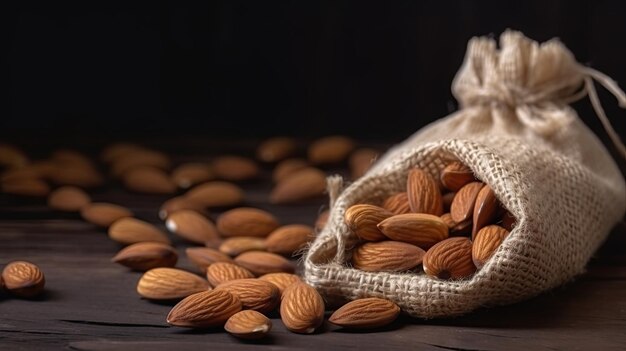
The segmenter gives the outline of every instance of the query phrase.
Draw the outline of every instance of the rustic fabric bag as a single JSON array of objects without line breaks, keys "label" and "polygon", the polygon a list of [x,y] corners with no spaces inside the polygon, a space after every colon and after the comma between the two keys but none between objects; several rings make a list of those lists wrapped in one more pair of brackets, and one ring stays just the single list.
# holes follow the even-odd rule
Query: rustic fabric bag
[{"label": "rustic fabric bag", "polygon": [[[343,190],[340,177],[329,178],[331,214],[327,224],[310,247],[305,259],[305,279],[331,303],[371,296],[382,297],[395,302],[411,316],[424,318],[445,317],[463,314],[480,307],[507,304],[526,299],[565,283],[584,271],[587,262],[626,211],[626,185],[618,167],[597,137],[587,128],[568,104],[588,94],[607,131],[624,155],[624,148],[600,107],[591,79],[599,81],[626,107],[626,97],[612,80],[599,72],[578,64],[571,53],[557,39],[539,44],[514,31],[507,31],[500,37],[500,49],[491,38],[474,38],[469,43],[465,60],[452,85],[453,92],[461,105],[460,110],[425,127],[384,155],[366,175]],[[352,250],[359,240],[343,222],[344,210],[357,203],[379,204],[388,196],[406,189],[406,176],[411,167],[419,167],[437,177],[444,166],[452,160],[459,160],[471,167],[478,179],[491,186],[501,203],[516,219],[516,226],[485,266],[469,279],[453,281],[440,280],[416,273],[367,272],[351,268],[349,264]]]}]

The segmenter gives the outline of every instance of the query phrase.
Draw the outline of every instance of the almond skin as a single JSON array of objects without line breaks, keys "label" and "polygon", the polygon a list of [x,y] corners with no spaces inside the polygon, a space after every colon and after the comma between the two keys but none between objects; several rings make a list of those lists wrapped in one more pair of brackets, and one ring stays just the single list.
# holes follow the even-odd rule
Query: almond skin
[{"label": "almond skin", "polygon": [[98,203],[92,203],[81,208],[81,216],[87,221],[101,227],[108,227],[116,221],[125,217],[132,217],[133,213],[126,208],[118,205],[100,202]]},{"label": "almond skin", "polygon": [[231,155],[224,156],[221,156],[213,160],[212,165],[212,169],[217,177],[229,181],[240,181],[252,179],[257,177],[259,173],[259,169],[256,163],[252,160],[244,157]]},{"label": "almond skin", "polygon": [[109,238],[121,244],[126,245],[142,242],[160,242],[166,244],[171,244],[171,242],[165,233],[150,223],[130,217],[125,217],[116,221],[109,227],[108,232]]},{"label": "almond skin", "polygon": [[48,198],[48,206],[55,210],[67,212],[79,212],[81,208],[89,204],[91,200],[88,194],[80,188],[72,186],[63,186],[53,191]]},{"label": "almond skin", "polygon": [[166,320],[168,324],[181,327],[200,328],[208,328],[224,325],[230,317],[242,309],[242,304],[236,296],[224,290],[213,290],[200,292],[187,297],[174,306],[168,315]]},{"label": "almond skin", "polygon": [[467,166],[460,162],[456,161],[447,165],[442,171],[440,176],[440,180],[443,186],[449,190],[454,192],[457,191],[467,184],[471,182],[475,181],[474,175],[471,169]]},{"label": "almond skin", "polygon": [[295,269],[294,264],[285,258],[279,255],[267,252],[259,251],[249,251],[241,254],[234,259],[237,264],[247,269],[257,276],[263,275],[269,273],[283,272],[290,273],[294,273]]},{"label": "almond skin", "polygon": [[385,236],[393,240],[405,242],[419,247],[426,250],[438,242],[448,237],[448,227],[440,217],[423,213],[411,213],[407,214],[396,215],[379,222],[378,227]]},{"label": "almond skin", "polygon": [[387,239],[387,238],[378,227],[378,224],[388,218],[393,216],[393,213],[383,208],[377,206],[366,204],[358,204],[352,206],[347,209],[344,215],[344,220],[347,226],[361,239],[367,241],[379,241]]},{"label": "almond skin", "polygon": [[382,207],[387,210],[395,214],[399,214],[410,213],[411,211],[408,200],[408,194],[405,192],[401,192],[390,196],[383,202]]},{"label": "almond skin", "polygon": [[234,237],[223,240],[219,247],[219,251],[224,254],[234,257],[239,255],[244,252],[258,250],[266,250],[266,242],[264,238],[254,237],[240,236],[242,237]]},{"label": "almond skin", "polygon": [[233,260],[227,255],[215,249],[206,247],[190,247],[185,250],[187,256],[189,260],[197,266],[202,272],[206,272],[207,268],[212,264],[218,262],[233,262]]},{"label": "almond skin", "polygon": [[291,174],[285,179],[279,182],[271,191],[269,201],[273,204],[286,204],[299,202],[313,198],[320,197],[326,191],[326,174],[320,170],[312,167],[307,167]]},{"label": "almond skin", "polygon": [[209,217],[209,212],[205,210],[203,205],[195,200],[188,198],[184,196],[179,196],[170,199],[164,202],[161,206],[159,212],[159,219],[165,220],[171,214],[177,211],[182,210],[191,210],[197,212],[206,217]]},{"label": "almond skin", "polygon": [[484,227],[478,231],[472,245],[472,256],[474,264],[478,269],[482,268],[486,262],[496,251],[509,233],[507,230],[497,225],[490,225]]},{"label": "almond skin", "polygon": [[415,167],[414,169],[410,170],[407,179],[407,192],[409,205],[413,213],[424,213],[439,216],[443,214],[443,202],[437,181],[428,173]]},{"label": "almond skin", "polygon": [[32,298],[42,293],[45,283],[45,278],[43,273],[37,265],[26,261],[13,261],[6,265],[3,270],[1,275],[4,286],[4,288],[12,294],[19,297],[26,298]]},{"label": "almond skin", "polygon": [[234,206],[244,201],[244,192],[240,187],[232,183],[221,181],[212,181],[210,182],[204,183],[190,189],[184,196],[199,204],[204,208],[225,207]]},{"label": "almond skin", "polygon": [[157,242],[140,242],[128,246],[117,253],[111,260],[113,263],[117,263],[137,271],[146,271],[154,268],[163,267],[174,267],[178,259],[178,256],[174,248],[165,244]]},{"label": "almond skin", "polygon": [[264,237],[279,227],[279,223],[276,217],[269,212],[259,209],[247,207],[240,207],[225,212],[220,215],[217,220],[217,229],[223,236],[228,237],[241,236]]},{"label": "almond skin", "polygon": [[198,184],[215,179],[215,175],[211,168],[208,164],[200,163],[184,163],[175,168],[172,172],[171,179],[179,188],[186,189]]},{"label": "almond skin", "polygon": [[335,135],[337,136],[330,136],[321,138],[312,142],[308,149],[308,159],[313,164],[335,164],[344,161],[353,150],[355,147],[355,142],[351,139],[345,136]]},{"label": "almond skin", "polygon": [[374,297],[354,300],[344,305],[333,313],[329,318],[329,322],[342,327],[357,329],[369,329],[383,327],[393,322],[400,315],[400,308],[394,303],[388,300]]},{"label": "almond skin", "polygon": [[379,152],[376,150],[368,148],[362,148],[353,152],[349,159],[349,163],[351,178],[354,180],[359,178],[365,174],[371,167],[379,156]]},{"label": "almond skin", "polygon": [[139,295],[145,298],[153,300],[168,300],[184,298],[192,294],[210,289],[209,283],[200,277],[192,273],[179,269],[161,267],[152,269],[144,273],[137,284],[137,291]]},{"label": "almond skin", "polygon": [[261,313],[253,310],[244,310],[235,314],[228,319],[224,327],[224,329],[232,335],[238,338],[251,340],[263,338],[269,333],[272,328],[272,324],[271,320]]},{"label": "almond skin", "polygon": [[284,291],[280,307],[280,311],[281,319],[286,328],[291,331],[297,333],[309,334],[314,332],[318,327],[322,325],[324,318],[325,305],[323,300],[319,293],[312,287],[304,283],[298,283],[289,287]]},{"label": "almond skin", "polygon": [[247,269],[236,264],[227,262],[216,262],[209,266],[206,273],[207,278],[210,284],[215,287],[224,282],[237,279],[254,278],[254,274]]},{"label": "almond skin", "polygon": [[280,301],[280,291],[275,285],[269,282],[257,279],[250,278],[246,279],[240,279],[227,281],[218,285],[214,290],[225,290],[238,297],[242,304],[244,309],[249,309],[264,313],[269,313],[275,309]]},{"label": "almond skin", "polygon": [[273,284],[278,288],[281,295],[284,293],[285,289],[292,285],[297,283],[301,283],[303,281],[297,275],[289,273],[280,272],[276,273],[269,273],[261,276],[257,279],[269,282]]},{"label": "almond skin", "polygon": [[189,210],[181,210],[173,213],[168,217],[165,223],[166,226],[169,231],[189,241],[200,244],[203,244],[208,241],[220,240],[219,234],[215,225],[205,217],[195,211]]},{"label": "almond skin", "polygon": [[477,270],[472,260],[472,243],[469,238],[461,237],[454,237],[442,241],[436,244],[425,253],[423,260],[423,267],[426,274],[435,277],[442,279],[460,279],[469,277]]},{"label": "almond skin", "polygon": [[272,174],[272,180],[276,183],[288,178],[292,174],[302,169],[309,167],[310,165],[306,160],[298,158],[292,158],[279,162],[275,167]]},{"label": "almond skin", "polygon": [[122,181],[124,185],[128,190],[139,193],[152,194],[172,194],[176,191],[177,187],[166,172],[156,167],[144,166],[138,166],[129,170],[122,175]]},{"label": "almond skin", "polygon": [[414,245],[396,241],[382,241],[380,242],[368,242],[363,244],[355,249],[352,256],[352,264],[355,268],[366,271],[374,272],[378,271],[399,272],[409,270],[421,264],[425,251]]},{"label": "almond skin", "polygon": [[295,139],[288,137],[275,137],[266,140],[258,146],[256,153],[257,159],[263,162],[273,163],[287,158],[293,155],[298,147]]},{"label": "almond skin", "polygon": [[477,196],[484,185],[482,182],[471,182],[462,187],[456,194],[451,204],[450,211],[452,218],[455,222],[460,223],[472,218]]},{"label": "almond skin", "polygon": [[473,211],[473,217],[472,238],[482,228],[491,223],[495,222],[498,213],[500,208],[499,202],[496,197],[491,187],[484,185],[481,189],[476,198],[476,199]]},{"label": "almond skin", "polygon": [[47,196],[50,192],[50,186],[45,182],[39,179],[31,178],[27,178],[23,179],[15,179],[3,181],[0,185],[0,190],[4,193],[15,195],[23,196],[38,197],[43,197]]},{"label": "almond skin", "polygon": [[297,224],[292,224],[280,227],[270,233],[265,240],[265,244],[268,252],[274,253],[287,256],[291,256],[296,254],[305,247],[307,243],[313,239],[313,228],[307,225]]}]

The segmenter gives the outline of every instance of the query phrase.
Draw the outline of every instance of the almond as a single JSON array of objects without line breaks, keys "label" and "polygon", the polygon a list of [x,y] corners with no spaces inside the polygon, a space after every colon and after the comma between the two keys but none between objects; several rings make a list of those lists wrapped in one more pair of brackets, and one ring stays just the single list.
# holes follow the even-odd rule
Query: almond
[{"label": "almond", "polygon": [[384,201],[382,207],[387,210],[395,214],[399,214],[410,213],[411,211],[408,200],[408,194],[405,192],[401,192],[390,196]]},{"label": "almond", "polygon": [[473,218],[472,237],[474,237],[478,230],[495,221],[500,207],[499,203],[492,189],[488,185],[484,185],[479,192],[476,199],[473,211]]},{"label": "almond", "polygon": [[510,212],[506,211],[505,211],[503,215],[502,214],[501,225],[502,227],[509,231],[512,231],[516,223],[516,219]]},{"label": "almond", "polygon": [[396,241],[382,241],[380,242],[368,242],[361,245],[354,250],[352,257],[352,263],[354,267],[361,270],[373,272],[380,271],[398,272],[410,270],[420,264],[424,255],[424,250],[414,245]]},{"label": "almond", "polygon": [[424,213],[439,216],[443,213],[443,202],[438,184],[430,174],[418,168],[415,168],[411,170],[410,169],[407,180],[407,192],[409,205],[413,213]]},{"label": "almond", "polygon": [[411,213],[407,214],[396,215],[388,218],[379,223],[378,227],[385,236],[393,240],[405,242],[418,246],[423,249],[427,249],[442,240],[448,238],[448,227],[440,217],[423,213]]},{"label": "almond", "polygon": [[310,165],[306,160],[298,158],[293,158],[282,161],[276,165],[273,171],[272,177],[273,181],[277,183],[288,178],[292,174],[302,169],[309,167]]},{"label": "almond", "polygon": [[345,211],[344,220],[347,226],[360,238],[367,241],[379,241],[387,239],[387,238],[380,230],[377,225],[384,220],[394,215],[393,213],[388,211],[383,208],[377,206],[366,204],[358,204],[352,206]]},{"label": "almond", "polygon": [[150,223],[130,217],[124,217],[114,222],[108,229],[108,234],[111,239],[121,244],[126,245],[142,242],[158,242],[166,244],[170,244],[171,242],[165,233]]},{"label": "almond", "polygon": [[286,328],[292,332],[308,334],[313,333],[316,329],[322,325],[324,318],[325,305],[323,300],[319,293],[312,287],[304,283],[298,283],[289,287],[284,291],[280,308],[281,319]]},{"label": "almond", "polygon": [[100,186],[104,183],[104,179],[98,170],[91,166],[76,164],[67,164],[55,162],[48,166],[45,172],[48,179],[53,183],[59,185],[71,185],[83,188],[91,188]]},{"label": "almond", "polygon": [[205,210],[202,204],[192,199],[188,198],[184,196],[179,196],[170,199],[164,202],[161,206],[159,213],[159,218],[164,220],[171,214],[177,211],[182,210],[192,210],[199,213],[204,216],[208,218],[209,212]]},{"label": "almond", "polygon": [[137,151],[147,150],[143,147],[132,143],[119,142],[117,143],[111,144],[105,147],[102,152],[100,156],[101,160],[106,163],[111,163],[120,158]]},{"label": "almond", "polygon": [[325,211],[320,212],[316,220],[315,225],[315,230],[319,232],[323,230],[327,223],[330,215],[330,211],[328,210],[323,210]]},{"label": "almond", "polygon": [[267,251],[283,255],[290,256],[296,254],[305,247],[307,243],[313,239],[313,228],[307,225],[297,224],[292,224],[290,225],[286,225],[278,228],[269,234],[265,241]]},{"label": "almond", "polygon": [[81,208],[81,216],[87,221],[101,227],[108,227],[119,219],[126,217],[132,217],[133,213],[128,209],[118,205],[100,202],[101,203],[91,203]]},{"label": "almond", "polygon": [[158,242],[139,242],[128,246],[117,253],[111,260],[113,263],[117,263],[137,271],[146,271],[154,268],[163,267],[174,267],[178,259],[178,256],[175,249],[166,244]]},{"label": "almond", "polygon": [[478,269],[482,268],[486,262],[496,251],[509,233],[507,230],[497,225],[488,225],[479,230],[476,235],[472,247],[472,256],[474,264]]},{"label": "almond", "polygon": [[237,264],[247,269],[257,276],[263,275],[263,274],[279,272],[293,273],[295,270],[294,264],[280,255],[261,251],[249,251],[241,254],[234,259]]},{"label": "almond", "polygon": [[208,181],[213,180],[215,176],[214,172],[208,164],[198,163],[184,163],[175,168],[172,172],[171,179],[178,187],[185,189],[189,188],[192,186]]},{"label": "almond", "polygon": [[244,252],[256,250],[266,250],[266,243],[264,238],[254,237],[243,236],[239,237],[234,237],[225,239],[219,246],[219,251],[224,254],[231,256],[236,256]]},{"label": "almond", "polygon": [[189,210],[181,210],[173,213],[167,217],[165,224],[169,231],[189,241],[196,243],[203,244],[208,241],[220,240],[220,236],[214,224],[205,217],[195,211]]},{"label": "almond", "polygon": [[442,241],[436,244],[425,253],[423,260],[423,267],[426,274],[435,277],[442,279],[462,279],[470,276],[475,272],[476,268],[472,260],[472,244],[469,238],[462,237],[454,237]]},{"label": "almond", "polygon": [[472,217],[477,196],[484,184],[481,182],[471,182],[462,187],[456,194],[450,208],[450,213],[454,221],[458,223],[466,221]]},{"label": "almond", "polygon": [[285,179],[279,182],[271,191],[269,201],[273,204],[284,204],[297,202],[321,196],[326,191],[326,177],[325,173],[318,169],[310,167],[306,167],[291,174]]},{"label": "almond", "polygon": [[12,145],[6,144],[0,144],[0,168],[18,168],[26,166],[29,162],[29,160],[25,153],[16,147]]},{"label": "almond", "polygon": [[122,181],[124,185],[128,190],[139,193],[154,194],[171,194],[175,192],[177,187],[166,172],[158,168],[150,166],[138,166],[130,169],[122,175]]},{"label": "almond", "polygon": [[259,174],[259,168],[253,160],[239,156],[225,155],[227,156],[221,156],[213,160],[212,167],[217,177],[229,181],[239,181],[248,180],[257,177]]},{"label": "almond", "polygon": [[137,291],[139,295],[145,298],[153,300],[168,300],[184,298],[192,294],[210,289],[209,283],[200,277],[192,273],[180,269],[172,268],[166,268],[165,267],[152,269],[144,273],[137,284]]},{"label": "almond", "polygon": [[156,151],[142,148],[140,149],[134,150],[115,158],[111,166],[112,168],[112,174],[117,177],[121,176],[132,168],[140,166],[149,166],[165,170],[169,168],[171,164],[169,157],[163,153]]},{"label": "almond", "polygon": [[206,269],[212,264],[218,262],[233,262],[233,260],[227,255],[215,249],[210,248],[206,247],[191,247],[186,249],[186,254],[189,260],[197,266],[202,272],[206,272]]},{"label": "almond", "polygon": [[350,174],[352,179],[357,179],[364,175],[371,167],[374,163],[379,155],[379,152],[376,150],[368,148],[362,148],[353,152],[349,159]]},{"label": "almond", "polygon": [[244,200],[244,193],[242,189],[236,185],[228,182],[220,181],[213,181],[211,182],[203,183],[189,190],[185,195],[186,198],[190,199],[199,204],[203,207],[207,207],[211,208],[216,207],[227,207],[236,205],[240,203]]},{"label": "almond", "polygon": [[329,318],[329,322],[342,327],[360,329],[369,329],[382,327],[387,325],[396,320],[400,313],[400,309],[398,305],[386,299],[372,297],[359,299],[349,302],[334,312]]},{"label": "almond", "polygon": [[472,221],[468,219],[468,220],[460,223],[456,223],[452,218],[451,213],[445,213],[440,217],[445,224],[448,228],[449,232],[449,236],[464,236],[470,234],[472,226]]},{"label": "almond", "polygon": [[298,276],[294,274],[281,272],[275,273],[270,273],[262,275],[257,279],[269,282],[273,284],[278,288],[282,297],[282,295],[285,289],[292,285],[297,283],[301,283],[302,281]]},{"label": "almond", "polygon": [[242,309],[242,305],[238,298],[229,292],[222,290],[214,290],[200,292],[187,297],[174,306],[168,315],[166,320],[169,324],[180,327],[201,328],[208,328],[224,325],[230,317]]},{"label": "almond", "polygon": [[266,140],[258,146],[256,154],[259,160],[265,162],[275,162],[283,160],[293,155],[297,149],[297,145],[296,141],[292,138],[288,137],[275,137]]},{"label": "almond", "polygon": [[53,191],[48,198],[48,206],[55,210],[69,212],[78,212],[83,207],[89,204],[91,200],[88,194],[80,188],[72,186],[63,186]]},{"label": "almond", "polygon": [[13,261],[5,266],[2,272],[2,279],[5,289],[17,297],[30,298],[40,294],[43,291],[45,283],[45,278],[43,273],[36,264],[25,261]]},{"label": "almond", "polygon": [[50,192],[50,186],[45,182],[41,180],[33,178],[26,178],[22,179],[15,179],[4,181],[0,184],[0,188],[3,193],[22,196],[43,197],[47,196]]},{"label": "almond", "polygon": [[12,168],[5,171],[1,173],[0,180],[2,182],[8,182],[17,180],[30,179],[42,179],[45,175],[43,171],[39,167],[32,164],[31,164],[18,168]]},{"label": "almond", "polygon": [[443,186],[449,190],[454,192],[460,190],[464,186],[469,183],[475,181],[474,175],[471,169],[467,166],[460,162],[456,161],[447,165],[442,171],[440,177],[441,182]]},{"label": "almond", "polygon": [[245,207],[240,207],[225,212],[220,215],[217,220],[217,229],[222,235],[227,237],[242,236],[265,237],[274,230],[279,227],[279,223],[275,216],[268,212],[260,209]]},{"label": "almond", "polygon": [[217,286],[222,283],[230,280],[250,278],[254,278],[254,274],[252,274],[249,270],[238,265],[233,263],[225,262],[215,262],[208,267],[206,275],[209,282],[212,286]]},{"label": "almond", "polygon": [[228,319],[224,327],[224,329],[232,335],[242,339],[259,339],[264,337],[268,334],[272,327],[272,323],[271,320],[261,313],[253,310],[244,310],[235,314]]},{"label": "almond", "polygon": [[243,309],[249,309],[264,313],[268,313],[275,309],[280,301],[280,291],[275,285],[269,282],[252,278],[245,279],[239,279],[227,281],[220,284],[214,290],[225,290],[238,297],[242,303]]},{"label": "almond", "polygon": [[353,140],[345,136],[338,136],[328,136],[314,141],[308,148],[308,158],[311,163],[316,164],[333,164],[341,162],[345,160],[355,147],[355,144]]}]

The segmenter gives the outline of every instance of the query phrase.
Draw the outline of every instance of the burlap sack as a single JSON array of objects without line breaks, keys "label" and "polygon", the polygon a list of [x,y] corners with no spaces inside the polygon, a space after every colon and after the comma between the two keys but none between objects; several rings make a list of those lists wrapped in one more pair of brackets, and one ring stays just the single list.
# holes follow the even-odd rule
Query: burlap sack
[{"label": "burlap sack", "polygon": [[[330,179],[331,213],[328,223],[309,249],[305,259],[305,279],[330,302],[373,296],[391,299],[411,316],[426,318],[453,316],[469,312],[479,307],[513,303],[536,295],[566,282],[584,271],[587,262],[626,210],[626,185],[618,168],[600,141],[582,122],[568,103],[588,93],[598,107],[591,77],[598,79],[622,101],[626,100],[616,84],[600,73],[578,64],[571,53],[557,39],[540,44],[524,37],[521,33],[509,31],[500,36],[500,49],[492,38],[474,38],[469,43],[465,61],[451,87],[461,106],[460,110],[427,126],[384,155],[368,173],[341,192],[341,179]],[[345,209],[357,203],[379,204],[389,195],[405,190],[408,170],[415,166],[426,170],[436,177],[448,162],[457,159],[471,167],[477,178],[491,186],[500,201],[516,219],[517,224],[491,259],[470,279],[451,281],[440,280],[416,273],[372,273],[350,268],[351,251],[359,240],[343,222]]]}]

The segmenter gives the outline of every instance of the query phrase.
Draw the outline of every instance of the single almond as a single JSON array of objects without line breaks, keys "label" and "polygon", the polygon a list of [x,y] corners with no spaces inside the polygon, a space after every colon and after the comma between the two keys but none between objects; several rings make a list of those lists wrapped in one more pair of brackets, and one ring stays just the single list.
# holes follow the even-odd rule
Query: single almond
[{"label": "single almond", "polygon": [[400,192],[386,198],[382,205],[383,208],[395,214],[399,214],[410,213],[411,209],[409,205],[407,192]]},{"label": "single almond", "polygon": [[82,207],[80,212],[83,219],[93,224],[103,227],[108,227],[116,221],[125,217],[132,217],[133,213],[127,208],[113,204],[101,202],[92,203]]},{"label": "single almond", "polygon": [[490,186],[484,185],[479,192],[476,199],[473,211],[473,217],[472,238],[482,228],[494,222],[495,222],[500,206],[495,194]]},{"label": "single almond", "polygon": [[495,252],[500,246],[509,233],[507,230],[497,225],[488,225],[479,230],[476,235],[472,245],[472,256],[474,264],[478,269],[482,268],[486,262]]},{"label": "single almond", "polygon": [[244,279],[240,279],[227,281],[220,284],[214,290],[225,290],[237,296],[242,303],[244,309],[248,309],[255,310],[262,313],[269,313],[275,309],[280,301],[280,291],[275,285],[269,282],[252,278],[248,278]]},{"label": "single almond", "polygon": [[16,147],[12,145],[8,144],[0,144],[0,166],[7,169],[14,168],[18,168],[26,166],[29,162],[29,158],[27,156],[23,151]]},{"label": "single almond", "polygon": [[214,172],[208,164],[200,163],[184,163],[175,168],[172,172],[171,177],[172,181],[180,188],[186,189],[198,184],[212,180],[215,178]]},{"label": "single almond", "polygon": [[203,205],[193,199],[183,196],[177,196],[166,201],[162,204],[159,210],[159,218],[164,220],[171,214],[177,211],[182,210],[192,210],[201,214],[208,218],[209,212],[205,210]]},{"label": "single almond", "polygon": [[55,210],[69,212],[78,212],[83,207],[89,204],[91,200],[88,194],[80,188],[72,186],[63,186],[53,191],[48,197],[48,206]]},{"label": "single almond", "polygon": [[407,214],[396,215],[379,222],[378,227],[385,236],[393,240],[409,243],[420,247],[425,250],[431,247],[438,242],[448,237],[448,227],[440,217],[423,213],[411,213]]},{"label": "single almond", "polygon": [[45,283],[45,278],[43,273],[38,266],[30,262],[24,261],[12,261],[5,266],[1,274],[4,288],[12,294],[19,297],[28,298],[34,297],[42,293]]},{"label": "single almond", "polygon": [[512,231],[516,223],[516,219],[510,212],[506,211],[505,211],[500,221],[500,225],[504,228],[509,231]]},{"label": "single almond", "polygon": [[165,233],[152,224],[132,217],[125,217],[117,220],[109,227],[108,232],[109,238],[123,245],[128,245],[143,242],[158,242],[166,244],[170,244],[171,242]]},{"label": "single almond", "polygon": [[216,227],[209,219],[194,211],[190,210],[181,210],[173,213],[168,216],[165,223],[166,226],[169,231],[189,241],[196,243],[203,244],[208,241],[219,240],[220,237]]},{"label": "single almond", "polygon": [[128,190],[139,193],[154,194],[171,194],[175,192],[177,187],[168,174],[164,171],[162,169],[150,166],[138,166],[130,169],[122,175],[122,181],[124,185]]},{"label": "single almond", "polygon": [[292,285],[297,283],[301,283],[302,281],[299,276],[291,273],[278,272],[276,273],[270,273],[262,275],[257,279],[269,282],[275,285],[279,290],[281,297],[286,288]]},{"label": "single almond", "polygon": [[212,264],[218,262],[233,262],[233,260],[227,255],[215,249],[206,247],[190,247],[185,250],[187,256],[189,260],[197,266],[202,272],[206,272],[206,269]]},{"label": "single almond", "polygon": [[280,255],[262,251],[248,251],[237,256],[234,260],[237,264],[247,269],[257,276],[263,275],[269,273],[281,272],[294,273],[295,267],[293,263]]},{"label": "single almond", "polygon": [[279,182],[271,191],[269,201],[273,204],[284,204],[293,203],[321,196],[326,191],[326,174],[320,170],[312,167],[307,167],[291,174],[285,179]]},{"label": "single almond", "polygon": [[328,221],[330,215],[330,211],[329,210],[325,210],[319,213],[315,223],[315,230],[318,232],[322,231],[326,225]]},{"label": "single almond", "polygon": [[169,169],[171,162],[169,157],[165,154],[158,151],[141,148],[119,156],[120,157],[115,158],[111,165],[112,173],[115,177],[120,177],[132,168],[140,166],[149,166],[165,170]]},{"label": "single almond", "polygon": [[112,262],[117,263],[137,271],[146,271],[154,268],[165,267],[174,267],[178,259],[178,256],[174,248],[166,244],[158,242],[137,242],[139,243],[132,244],[119,251],[111,260]]},{"label": "single almond", "polygon": [[224,325],[229,318],[242,309],[242,304],[236,296],[224,290],[202,291],[187,297],[174,306],[168,315],[166,320],[168,324],[181,327],[200,328],[208,328]]},{"label": "single almond", "polygon": [[484,185],[482,182],[471,182],[462,187],[456,194],[450,208],[450,213],[454,222],[460,223],[472,218],[477,196]]},{"label": "single almond", "polygon": [[424,272],[428,275],[442,279],[460,279],[469,277],[477,270],[472,260],[472,242],[467,237],[453,237],[442,241],[436,244],[426,252],[423,258],[423,264]]},{"label": "single almond", "polygon": [[280,313],[281,319],[286,328],[291,331],[297,333],[309,334],[313,332],[322,325],[324,318],[325,305],[323,300],[319,293],[312,287],[304,283],[298,283],[286,288],[283,294],[280,309]]},{"label": "single almond", "polygon": [[59,185],[70,185],[85,188],[91,188],[101,186],[104,182],[104,178],[100,172],[95,167],[82,164],[66,164],[62,162],[54,162],[48,166],[45,172],[47,178],[53,183]]},{"label": "single almond", "polygon": [[280,225],[276,217],[270,213],[260,209],[248,207],[240,207],[225,212],[220,215],[216,222],[218,231],[224,236],[229,237],[242,236],[265,237]]},{"label": "single almond", "polygon": [[264,337],[269,333],[272,328],[272,324],[271,320],[261,313],[253,310],[243,310],[231,316],[227,321],[224,327],[225,330],[232,335],[238,338],[245,339],[259,339]]},{"label": "single almond", "polygon": [[343,162],[353,150],[355,147],[355,142],[351,139],[345,136],[330,136],[321,138],[314,141],[308,148],[308,158],[311,163],[316,164],[333,164]]},{"label": "single almond", "polygon": [[454,192],[460,190],[464,186],[469,183],[475,181],[474,175],[471,169],[467,166],[461,162],[455,161],[447,165],[442,171],[440,175],[440,180],[443,186],[447,189]]},{"label": "single almond", "polygon": [[380,242],[366,242],[355,249],[352,256],[352,264],[355,268],[366,271],[375,272],[379,271],[398,272],[410,270],[420,264],[425,251],[417,246],[402,242],[394,241],[382,241]]},{"label": "single almond", "polygon": [[293,224],[280,227],[271,232],[265,240],[266,249],[270,252],[288,256],[295,255],[306,246],[307,243],[313,239],[313,228],[307,225],[297,224]]},{"label": "single almond", "polygon": [[22,179],[15,179],[4,181],[0,184],[0,189],[3,193],[22,196],[39,197],[43,197],[47,196],[50,192],[50,186],[45,182],[39,179],[33,178],[24,178]]},{"label": "single almond", "polygon": [[238,237],[233,237],[223,240],[219,246],[219,251],[222,253],[233,257],[245,252],[249,251],[258,250],[266,250],[266,242],[264,238],[244,236]]},{"label": "single almond", "polygon": [[366,204],[359,204],[351,206],[347,209],[344,216],[344,220],[347,226],[360,238],[367,241],[379,241],[387,239],[387,238],[378,227],[379,223],[388,218],[393,216],[393,213],[383,208],[377,206]]},{"label": "single almond", "polygon": [[231,155],[227,155],[225,156],[220,156],[213,160],[212,167],[217,177],[229,181],[240,181],[252,179],[259,175],[259,166],[252,160],[244,157]]},{"label": "single almond", "polygon": [[258,147],[256,151],[256,155],[259,160],[263,162],[277,162],[285,159],[293,155],[298,147],[295,139],[288,137],[273,137],[262,142]]},{"label": "single almond", "polygon": [[439,216],[443,214],[443,202],[439,187],[435,179],[428,173],[418,168],[410,169],[407,179],[407,192],[409,205],[413,213],[424,213]]},{"label": "single almond", "polygon": [[382,327],[390,324],[397,319],[400,313],[400,309],[398,305],[388,300],[371,296],[370,298],[363,298],[351,301],[339,308],[330,316],[329,321],[334,324],[345,328],[364,329],[369,329]]},{"label": "single almond", "polygon": [[185,197],[194,201],[206,208],[223,207],[228,207],[236,205],[244,201],[244,191],[238,186],[229,182],[219,181],[211,181],[194,187],[185,194]]},{"label": "single almond", "polygon": [[372,166],[378,157],[380,153],[378,151],[370,148],[361,148],[353,152],[349,159],[350,174],[352,179],[357,179],[364,175]]},{"label": "single almond", "polygon": [[195,274],[179,269],[162,267],[149,270],[142,275],[137,285],[137,292],[142,297],[153,300],[170,300],[183,298],[195,293],[211,289],[208,282]]},{"label": "single almond", "polygon": [[272,174],[272,178],[275,183],[281,182],[283,180],[288,178],[292,174],[302,169],[306,168],[310,166],[309,162],[303,159],[297,158],[290,158],[282,161],[276,165],[274,169]]},{"label": "single almond", "polygon": [[254,278],[254,274],[247,269],[238,265],[238,264],[227,262],[216,262],[212,264],[207,268],[206,275],[209,282],[212,286],[217,286],[222,283],[228,281],[237,279]]},{"label": "single almond", "polygon": [[440,217],[445,224],[448,228],[450,237],[455,236],[465,236],[471,233],[472,223],[470,219],[460,223],[456,223],[452,218],[451,213],[445,213]]}]

